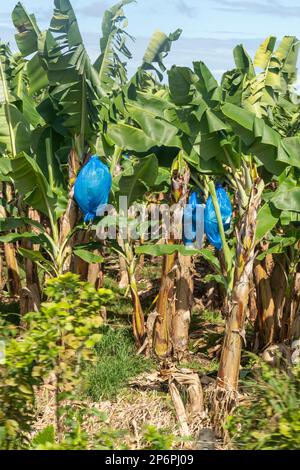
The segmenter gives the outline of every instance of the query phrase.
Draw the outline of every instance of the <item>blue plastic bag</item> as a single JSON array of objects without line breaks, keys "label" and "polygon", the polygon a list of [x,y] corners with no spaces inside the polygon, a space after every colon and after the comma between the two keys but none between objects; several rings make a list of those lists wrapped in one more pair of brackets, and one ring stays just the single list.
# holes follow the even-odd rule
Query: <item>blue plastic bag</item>
[{"label": "blue plastic bag", "polygon": [[86,165],[82,168],[77,177],[74,188],[74,197],[80,209],[84,214],[84,222],[87,223],[93,222],[96,215],[97,209],[100,205],[105,205],[108,201],[112,183],[112,179],[108,167],[100,161],[100,159],[97,155],[93,155]]},{"label": "blue plastic bag", "polygon": [[[206,205],[204,217],[205,232],[207,237],[208,241],[219,250],[223,249],[222,248],[222,242],[219,230],[216,214],[211,196],[209,196]],[[232,206],[230,200],[226,191],[221,184],[216,184],[216,193],[221,213],[224,230],[225,231],[229,230],[231,224],[232,216]]]},{"label": "blue plastic bag", "polygon": [[197,241],[197,248],[202,248],[202,243],[204,231],[203,215],[204,211],[204,207],[201,202],[201,198],[199,192],[192,191],[189,197],[188,203],[185,207],[183,213],[183,242],[186,247],[194,247],[195,242]]}]

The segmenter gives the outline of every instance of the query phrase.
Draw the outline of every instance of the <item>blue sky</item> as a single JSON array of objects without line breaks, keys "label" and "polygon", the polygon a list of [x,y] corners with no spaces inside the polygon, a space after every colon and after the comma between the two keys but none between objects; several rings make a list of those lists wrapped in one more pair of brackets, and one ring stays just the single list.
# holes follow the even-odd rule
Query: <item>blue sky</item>
[{"label": "blue sky", "polygon": [[[232,49],[236,44],[243,43],[252,55],[264,38],[271,34],[280,38],[286,34],[300,36],[300,0],[138,0],[136,4],[128,5],[125,10],[129,20],[128,31],[137,38],[135,44],[130,44],[130,48],[135,56],[129,67],[130,71],[134,71],[139,64],[150,37],[155,29],[159,29],[167,33],[174,31],[179,27],[183,29],[183,34],[180,40],[174,45],[171,53],[165,62],[168,67],[175,63],[179,65],[191,65],[193,60],[203,60],[219,79],[224,71],[232,67]],[[101,28],[101,18],[104,10],[115,2],[111,0],[73,0],[72,4],[77,15],[86,46],[92,58],[98,56]],[[1,0],[0,7],[0,37],[2,41],[9,41],[14,49],[14,32],[10,16],[16,0]],[[28,11],[35,13],[41,29],[45,29],[49,23],[53,7],[53,0],[23,0],[23,4],[27,7]]]}]

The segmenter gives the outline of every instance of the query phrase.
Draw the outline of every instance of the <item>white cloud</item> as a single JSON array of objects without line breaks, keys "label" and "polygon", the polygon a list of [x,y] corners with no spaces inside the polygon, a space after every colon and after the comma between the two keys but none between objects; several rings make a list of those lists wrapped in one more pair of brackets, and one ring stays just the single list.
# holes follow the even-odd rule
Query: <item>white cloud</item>
[{"label": "white cloud", "polygon": [[184,0],[176,0],[175,2],[175,6],[178,11],[183,15],[187,16],[189,18],[194,18],[196,15],[197,17],[198,12],[197,8],[191,5]]},{"label": "white cloud", "polygon": [[288,5],[286,3],[282,3],[276,0],[212,0],[219,5],[216,9],[220,10],[233,13],[245,13],[243,14],[251,13],[259,15],[263,15],[285,17],[300,17],[300,6]]},{"label": "white cloud", "polygon": [[77,14],[80,14],[86,17],[98,17],[100,18],[106,10],[110,7],[110,3],[106,0],[102,1],[98,0],[91,3],[85,6],[75,8]]}]

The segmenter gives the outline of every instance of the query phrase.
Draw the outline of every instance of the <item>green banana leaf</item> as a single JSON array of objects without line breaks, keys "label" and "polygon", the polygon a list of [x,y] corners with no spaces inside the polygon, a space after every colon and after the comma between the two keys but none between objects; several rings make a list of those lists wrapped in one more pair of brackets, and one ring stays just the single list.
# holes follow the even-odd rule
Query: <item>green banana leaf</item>
[{"label": "green banana leaf", "polygon": [[101,255],[97,255],[87,250],[81,249],[75,249],[74,252],[75,255],[88,263],[96,264],[101,263],[105,260],[104,259]]},{"label": "green banana leaf", "polygon": [[269,200],[267,203],[262,206],[258,213],[257,218],[256,238],[256,242],[260,241],[274,228],[280,219],[281,211],[276,208]]},{"label": "green banana leaf", "polygon": [[150,190],[155,183],[157,179],[158,175],[158,161],[155,155],[153,154],[142,158],[133,167],[131,176],[122,176],[119,181],[119,196],[127,196],[128,206],[129,206],[136,201],[142,200],[146,192]]},{"label": "green banana leaf", "polygon": [[26,154],[22,153],[11,160],[11,166],[12,170],[9,174],[19,195],[23,197],[25,202],[33,208],[38,210],[49,217],[49,213],[53,214],[55,213],[56,197],[52,191],[44,175],[34,159]]},{"label": "green banana leaf", "polygon": [[125,58],[129,59],[133,58],[126,44],[126,35],[132,39],[126,32],[124,28],[124,16],[123,7],[128,4],[132,3],[135,0],[122,0],[111,8],[106,10],[103,16],[102,25],[102,37],[100,41],[100,45],[101,53],[94,65],[99,77],[100,86],[104,94],[110,95],[113,89],[126,83],[127,77],[127,71],[124,62],[119,55],[120,54]]}]

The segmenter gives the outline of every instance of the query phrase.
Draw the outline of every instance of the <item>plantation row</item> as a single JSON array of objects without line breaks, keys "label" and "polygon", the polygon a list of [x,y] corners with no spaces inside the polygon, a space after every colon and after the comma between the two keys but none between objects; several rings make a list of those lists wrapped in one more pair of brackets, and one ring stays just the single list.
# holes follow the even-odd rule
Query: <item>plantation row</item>
[{"label": "plantation row", "polygon": [[[297,79],[298,39],[287,35],[278,45],[275,37],[268,37],[259,48],[253,61],[241,44],[233,50],[235,68],[224,73],[220,85],[203,62],[197,61],[189,68],[174,65],[166,74],[164,60],[175,41],[180,40],[181,30],[168,35],[157,31],[153,34],[140,66],[132,77],[128,77],[125,63],[131,56],[123,7],[133,0],[123,0],[104,13],[99,58],[92,64],[84,45],[70,0],[54,0],[55,7],[49,28],[41,32],[35,18],[18,2],[12,14],[19,52],[13,54],[7,44],[0,43],[0,226],[1,234],[0,283],[4,298],[14,298],[20,302],[20,320],[13,323],[4,315],[0,317],[0,338],[5,344],[5,357],[0,368],[0,441],[3,448],[18,446],[30,428],[34,416],[35,391],[49,374],[55,377],[57,412],[56,429],[58,442],[63,442],[62,414],[74,413],[65,403],[76,399],[81,363],[93,362],[94,346],[99,343],[105,308],[114,299],[114,293],[102,287],[106,260],[112,253],[119,262],[120,284],[130,292],[132,301],[132,330],[137,353],[155,357],[162,376],[168,377],[170,392],[183,434],[189,434],[179,413],[184,405],[177,388],[186,387],[190,413],[203,413],[202,387],[198,375],[192,370],[177,370],[176,365],[188,354],[193,292],[194,260],[203,259],[211,267],[204,281],[220,288],[226,325],[216,384],[215,397],[228,412],[237,398],[242,347],[259,353],[275,343],[287,348],[291,355],[299,348],[300,316],[299,224],[300,218],[300,102],[293,85]],[[150,225],[133,216],[127,220],[130,229],[139,226],[140,240],[121,235],[124,213],[119,205],[120,196],[127,197],[128,207],[138,202],[148,214],[159,205],[176,206],[190,221],[189,236],[184,238],[164,237],[149,241]],[[142,304],[136,268],[146,260],[159,258],[162,267],[158,295],[146,313]],[[115,223],[116,239],[98,240],[97,233]],[[96,215],[108,202],[114,206],[119,217]],[[246,329],[249,322],[255,325],[254,344],[246,344]],[[204,246],[196,242],[196,233],[201,223],[205,228]],[[88,447],[87,436],[81,437],[78,448]],[[197,208],[205,206],[205,213],[196,218]],[[85,419],[76,414],[76,422],[79,427]]]}]

